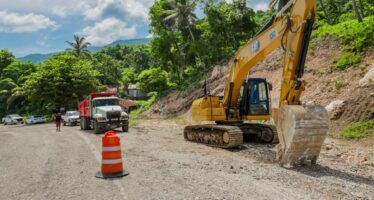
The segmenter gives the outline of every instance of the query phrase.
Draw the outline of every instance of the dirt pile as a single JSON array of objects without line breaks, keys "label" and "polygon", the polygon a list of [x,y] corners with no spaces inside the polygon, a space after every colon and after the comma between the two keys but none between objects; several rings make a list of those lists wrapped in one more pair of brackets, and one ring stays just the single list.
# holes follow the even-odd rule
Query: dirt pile
[{"label": "dirt pile", "polygon": [[[162,98],[154,104],[152,106],[146,114],[157,114],[164,118],[173,117],[181,115],[189,111],[193,101],[200,96],[204,95],[204,91],[205,90],[202,88],[186,91],[175,91]],[[206,84],[207,82],[207,90],[209,94],[216,95],[223,95],[228,72],[229,67],[217,66],[207,75]],[[200,83],[203,84],[205,83],[205,80]]]}]

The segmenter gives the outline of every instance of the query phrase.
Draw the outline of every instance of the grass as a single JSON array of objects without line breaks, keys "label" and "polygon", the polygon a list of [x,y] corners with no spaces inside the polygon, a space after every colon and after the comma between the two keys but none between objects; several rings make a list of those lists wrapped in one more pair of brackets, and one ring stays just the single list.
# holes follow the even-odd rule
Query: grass
[{"label": "grass", "polygon": [[344,82],[339,80],[333,80],[333,86],[336,91],[340,91],[340,89],[344,86]]},{"label": "grass", "polygon": [[356,139],[365,137],[370,136],[374,134],[374,121],[368,121],[366,122],[359,122],[350,124],[346,127],[344,128],[340,134],[343,137],[349,139]]},{"label": "grass", "polygon": [[335,60],[334,65],[330,67],[334,71],[341,71],[346,69],[351,66],[354,66],[360,63],[362,60],[360,56],[360,52],[369,49],[373,49],[374,41],[373,37],[374,31],[374,16],[372,15],[363,19],[363,23],[359,23],[354,17],[351,21],[349,16],[345,16],[346,18],[342,19],[341,22],[334,25],[329,25],[325,23],[320,24],[320,25],[317,29],[313,31],[313,39],[310,46],[311,50],[324,39],[328,37],[338,41],[343,47],[343,52],[339,59]]},{"label": "grass", "polygon": [[136,119],[129,119],[129,124],[130,126],[134,126],[138,125],[138,120]]},{"label": "grass", "polygon": [[334,25],[330,25],[326,24],[323,25],[313,32],[313,38],[320,38],[318,39],[324,38],[328,36],[332,36],[332,37],[337,39],[345,46],[345,50],[359,52],[366,48],[371,47],[374,43],[373,37],[374,31],[374,16],[369,16],[364,18],[363,22],[359,23],[356,19],[348,20]]},{"label": "grass", "polygon": [[350,52],[343,52],[341,56],[336,62],[334,68],[335,66],[335,70],[341,71],[344,70],[350,66],[353,66],[361,62],[361,58],[359,54]]},{"label": "grass", "polygon": [[137,104],[138,108],[138,109],[131,112],[132,114],[137,115],[144,111],[149,109],[152,105],[152,104],[156,102],[156,101],[159,97],[159,94],[156,92],[152,92],[148,94],[151,97],[147,100],[135,100],[134,102]]}]

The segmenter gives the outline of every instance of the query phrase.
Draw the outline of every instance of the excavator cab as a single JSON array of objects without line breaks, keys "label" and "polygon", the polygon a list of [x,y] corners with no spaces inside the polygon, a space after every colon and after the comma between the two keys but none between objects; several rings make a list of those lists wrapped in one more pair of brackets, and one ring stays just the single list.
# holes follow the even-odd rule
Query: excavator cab
[{"label": "excavator cab", "polygon": [[248,78],[243,84],[241,92],[241,98],[239,102],[240,106],[240,112],[241,116],[246,115],[270,115],[270,96],[269,91],[270,93],[271,86],[265,79],[259,78]]}]

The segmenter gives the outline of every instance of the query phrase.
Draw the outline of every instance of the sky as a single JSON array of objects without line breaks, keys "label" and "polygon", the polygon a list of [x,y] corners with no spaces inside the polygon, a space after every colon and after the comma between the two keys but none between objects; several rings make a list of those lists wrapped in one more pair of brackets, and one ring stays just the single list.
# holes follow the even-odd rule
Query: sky
[{"label": "sky", "polygon": [[[120,39],[130,39],[151,37],[148,31],[149,18],[148,20],[148,12],[154,0],[49,0],[0,0],[0,49],[6,48],[13,52],[16,57],[24,56],[33,53],[48,53],[61,51],[69,47],[65,41],[71,41],[74,34],[84,36],[93,46],[100,46],[105,45]],[[265,10],[269,0],[247,0],[249,6],[257,10]],[[197,9],[197,16],[203,16],[201,9]],[[224,0],[228,2],[233,0]]]}]

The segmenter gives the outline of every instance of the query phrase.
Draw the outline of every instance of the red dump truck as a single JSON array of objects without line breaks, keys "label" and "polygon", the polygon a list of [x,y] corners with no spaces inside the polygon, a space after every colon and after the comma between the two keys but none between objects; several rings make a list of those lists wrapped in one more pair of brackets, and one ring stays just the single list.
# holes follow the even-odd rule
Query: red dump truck
[{"label": "red dump truck", "polygon": [[108,130],[113,130],[117,128],[121,127],[123,132],[128,132],[128,124],[129,116],[122,108],[119,104],[119,99],[116,95],[116,93],[110,92],[96,92],[91,94],[86,98],[79,104],[80,120],[80,126],[82,130],[88,130],[93,129],[96,134],[104,132]]}]

